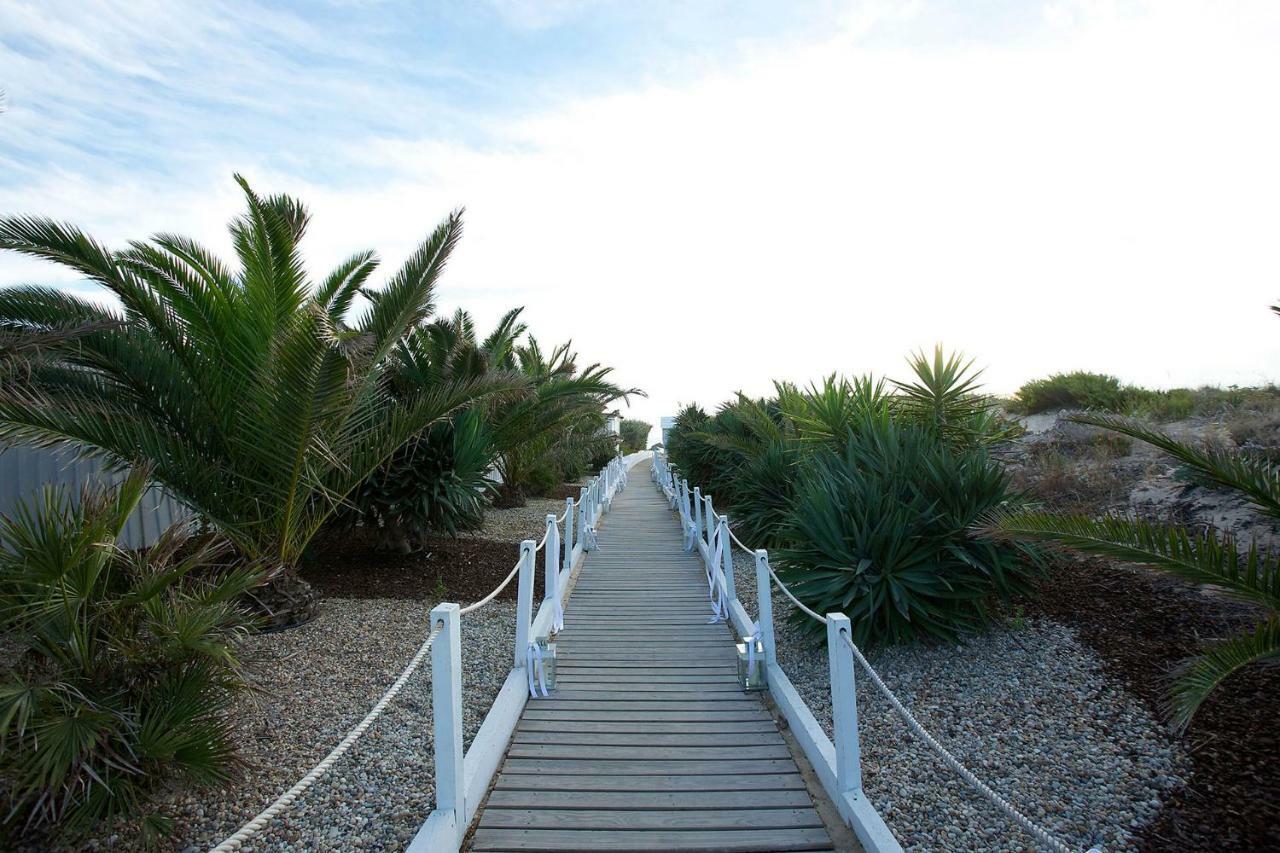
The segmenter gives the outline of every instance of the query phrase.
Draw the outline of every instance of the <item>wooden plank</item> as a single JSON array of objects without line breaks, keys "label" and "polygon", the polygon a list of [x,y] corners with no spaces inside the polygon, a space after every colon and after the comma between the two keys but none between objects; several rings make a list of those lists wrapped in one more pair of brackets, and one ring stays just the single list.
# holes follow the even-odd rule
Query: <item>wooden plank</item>
[{"label": "wooden plank", "polygon": [[538,700],[546,704],[598,702],[624,707],[650,703],[679,703],[709,706],[708,710],[714,710],[722,704],[742,704],[752,706],[758,704],[759,699],[736,689],[725,693],[715,693],[699,690],[686,690],[658,693],[654,692],[638,693],[630,691],[636,695],[620,695],[616,692],[599,690],[558,689],[551,698]]},{"label": "wooden plank", "polygon": [[651,732],[581,732],[576,726],[570,731],[518,731],[513,738],[513,744],[614,745],[655,747],[674,746],[701,747],[711,746],[732,747],[742,745],[783,743],[776,731],[734,732],[692,732],[688,733],[668,732],[661,733]]},{"label": "wooden plank", "polygon": [[670,762],[669,771],[678,774],[685,762],[697,763],[722,760],[727,762],[761,759],[790,759],[790,754],[786,745],[780,739],[773,743],[762,745],[713,746],[582,745],[554,743],[512,743],[507,751],[508,758],[536,758],[588,760],[661,760]]},{"label": "wooden plank", "polygon": [[578,677],[569,676],[558,680],[557,694],[569,691],[584,691],[628,694],[643,693],[645,699],[659,698],[651,694],[677,692],[698,694],[711,693],[727,693],[742,694],[742,689],[734,676],[706,677],[680,681],[662,679],[654,677],[639,681],[611,681],[598,676]]},{"label": "wooden plank", "polygon": [[576,721],[587,722],[703,722],[711,719],[727,722],[766,720],[772,723],[774,719],[760,706],[746,706],[729,710],[716,710],[716,716],[710,717],[707,708],[695,708],[691,710],[669,706],[651,706],[637,710],[633,707],[611,708],[590,704],[577,703],[571,707],[558,706],[548,707],[544,698],[526,705],[524,720],[553,720],[560,723]]},{"label": "wooden plank", "polygon": [[516,829],[481,829],[476,831],[472,849],[476,851],[557,851],[561,853],[586,853],[590,851],[611,851],[639,853],[643,851],[717,851],[721,853],[741,853],[830,850],[832,845],[823,828],[801,828],[797,829],[720,831],[584,830],[569,831]]},{"label": "wooden plank", "polygon": [[500,787],[491,793],[487,808],[556,809],[598,809],[614,811],[768,808],[807,808],[813,806],[808,791],[802,789],[726,791],[708,791],[704,790],[656,792],[620,791],[603,791],[519,790]]},{"label": "wooden plank", "polygon": [[[780,790],[806,790],[803,779],[794,767],[790,773],[744,775],[737,773],[726,773],[683,776],[646,775],[630,776],[585,774],[561,774],[554,777],[554,790],[564,792],[734,792]],[[495,790],[543,792],[548,790],[548,782],[534,775],[504,773],[500,774]]]},{"label": "wooden plank", "polygon": [[479,827],[501,829],[616,830],[722,830],[800,828],[822,826],[814,808],[773,809],[765,808],[691,810],[617,811],[594,809],[562,809],[548,808],[514,809],[488,807]]},{"label": "wooden plank", "polygon": [[[508,758],[504,765],[504,773],[554,775],[566,774],[637,775],[673,775],[673,762],[663,760],[613,760],[526,758]],[[738,773],[746,775],[787,773],[795,770],[796,765],[789,755],[784,759],[774,759],[683,761],[678,766],[680,774],[695,776],[706,774]]]},{"label": "wooden plank", "polygon": [[[718,718],[702,718],[695,722],[670,721],[666,722],[610,720],[604,721],[573,721],[572,734],[588,735],[595,733],[634,734],[707,734],[731,736],[752,732],[777,733],[776,724],[769,718],[734,721]],[[561,721],[532,719],[526,715],[517,728],[517,733],[524,732],[566,733],[566,727]]]}]

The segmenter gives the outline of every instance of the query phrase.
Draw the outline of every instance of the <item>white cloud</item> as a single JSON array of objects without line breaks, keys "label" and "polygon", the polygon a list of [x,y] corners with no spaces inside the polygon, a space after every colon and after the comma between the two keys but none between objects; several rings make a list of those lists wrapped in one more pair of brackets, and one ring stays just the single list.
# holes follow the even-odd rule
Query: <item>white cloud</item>
[{"label": "white cloud", "polygon": [[[1280,230],[1280,115],[1274,108],[1274,83],[1280,76],[1280,20],[1272,3],[1049,4],[1041,21],[1017,38],[913,43],[910,34],[933,13],[929,4],[848,18],[849,27],[819,43],[754,48],[745,62],[694,81],[575,101],[492,129],[497,143],[481,148],[448,139],[352,140],[351,151],[393,177],[360,189],[339,188],[260,164],[244,168],[260,187],[293,192],[313,205],[311,248],[317,268],[372,245],[394,266],[450,207],[467,205],[467,234],[441,289],[442,308],[465,304],[487,321],[512,304],[523,304],[543,339],[573,338],[586,357],[617,365],[620,380],[652,392],[634,411],[652,422],[682,401],[718,402],[737,388],[762,394],[774,378],[809,380],[832,370],[900,373],[905,352],[940,340],[978,357],[993,388],[1007,392],[1029,377],[1072,368],[1107,370],[1130,380],[1159,385],[1280,380],[1280,330],[1265,308],[1280,295],[1275,239]],[[22,194],[43,209],[67,208],[92,229],[136,233],[177,227],[215,238],[236,204],[228,179],[154,197],[143,176],[121,194],[65,178]],[[0,259],[0,280],[12,280],[10,261]]]}]

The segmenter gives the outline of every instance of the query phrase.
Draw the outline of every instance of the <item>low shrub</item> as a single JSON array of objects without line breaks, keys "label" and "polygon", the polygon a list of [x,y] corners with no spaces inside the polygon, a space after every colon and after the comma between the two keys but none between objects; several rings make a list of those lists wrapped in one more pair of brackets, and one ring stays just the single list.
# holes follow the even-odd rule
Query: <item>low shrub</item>
[{"label": "low shrub", "polygon": [[[233,691],[241,686],[235,651],[237,634],[247,623],[237,600],[262,579],[251,569],[221,570],[211,568],[220,550],[208,541],[192,542],[172,530],[145,552],[128,552],[116,542],[147,486],[146,474],[137,471],[117,490],[87,490],[78,502],[53,489],[0,523],[0,622],[6,646],[16,652],[0,678],[0,762],[6,834],[49,832],[70,844],[101,821],[147,810],[148,795],[179,778],[200,784],[227,782],[236,764],[226,708]],[[143,815],[144,830],[153,836],[168,830],[170,821],[158,814]]]},{"label": "low shrub", "polygon": [[805,603],[819,612],[841,611],[850,617],[855,643],[898,642],[927,638],[949,640],[981,628],[989,619],[989,599],[1025,589],[1027,576],[1037,562],[1033,551],[1024,546],[996,542],[973,533],[972,526],[986,514],[1011,503],[1008,475],[980,446],[956,452],[916,425],[899,426],[886,417],[867,420],[849,433],[840,450],[824,448],[809,458],[797,480],[786,544],[776,551],[782,577]]},{"label": "low shrub", "polygon": [[1033,380],[1022,385],[1015,396],[1014,410],[1022,414],[1032,414],[1059,409],[1090,409],[1111,412],[1124,412],[1128,406],[1128,396],[1119,379],[1109,375],[1078,371],[1068,373],[1058,373],[1044,379]]}]

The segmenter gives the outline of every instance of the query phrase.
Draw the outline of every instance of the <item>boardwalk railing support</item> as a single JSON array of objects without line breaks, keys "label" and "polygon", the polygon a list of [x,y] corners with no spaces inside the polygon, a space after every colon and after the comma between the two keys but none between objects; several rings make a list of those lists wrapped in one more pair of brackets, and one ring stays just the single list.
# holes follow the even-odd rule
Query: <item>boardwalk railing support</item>
[{"label": "boardwalk railing support", "polygon": [[[767,549],[754,551],[758,607],[758,625],[765,656],[768,690],[823,786],[868,853],[900,853],[901,847],[862,790],[852,653],[839,633],[841,624],[847,632],[849,620],[841,614],[830,615],[836,628],[829,630],[829,659],[836,742],[832,741],[778,663],[772,607],[772,577]],[[723,572],[728,611],[736,633],[749,636],[754,626],[738,599],[733,584],[732,544],[728,517],[716,514],[712,498],[694,487],[691,493],[702,501],[701,519],[705,533],[700,531],[696,544],[710,573]],[[672,510],[680,509],[682,524],[689,511],[682,498],[689,486],[676,480],[671,465],[662,453],[654,453],[652,478],[669,501]],[[717,541],[723,542],[722,563],[712,565]]]},{"label": "boardwalk railing support", "polygon": [[566,573],[572,569],[575,539],[574,538],[574,503],[572,498],[566,498],[565,525],[564,544],[563,569]]},{"label": "boardwalk railing support", "polygon": [[526,664],[530,635],[530,630],[533,613],[532,608],[533,584],[536,543],[532,540],[524,540],[520,546],[520,566],[518,574],[518,583],[514,664],[516,669],[523,668]]},{"label": "boardwalk railing support", "polygon": [[459,604],[443,602],[430,611],[430,624],[433,630],[438,624],[443,626],[431,649],[432,708],[436,806],[411,843],[410,849],[416,851],[457,851],[465,834],[469,820],[466,801],[465,766],[463,751],[460,623]]}]

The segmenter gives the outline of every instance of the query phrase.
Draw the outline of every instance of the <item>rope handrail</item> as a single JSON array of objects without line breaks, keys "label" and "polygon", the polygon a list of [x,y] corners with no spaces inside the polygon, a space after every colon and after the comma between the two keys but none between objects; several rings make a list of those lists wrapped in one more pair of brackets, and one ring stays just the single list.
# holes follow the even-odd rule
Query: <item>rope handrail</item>
[{"label": "rope handrail", "polygon": [[459,610],[459,615],[462,616],[479,609],[492,601],[511,581],[518,573],[521,566],[521,560],[517,560],[516,564],[511,571],[501,583],[484,598],[471,604],[466,607]]},{"label": "rope handrail", "polygon": [[969,770],[926,730],[884,682],[845,630],[841,630],[840,635],[860,665],[880,692],[903,719],[911,731],[928,746],[935,751],[946,765],[1020,827],[1039,841],[1044,846],[1061,853],[1074,853],[1073,849],[1033,822]]},{"label": "rope handrail", "polygon": [[766,558],[764,564],[770,575],[773,581],[790,601],[800,610],[823,624],[827,624],[829,621],[826,617],[819,614],[799,601],[786,585],[779,578]]},{"label": "rope handrail", "polygon": [[239,830],[211,849],[210,853],[227,853],[240,849],[245,842],[260,831],[274,818],[285,810],[320,778],[339,760],[378,718],[419,667],[444,627],[443,623],[438,623],[433,629],[397,679],[367,714],[330,753],[289,789],[282,794],[266,809],[242,826]]},{"label": "rope handrail", "polygon": [[[330,753],[265,809],[216,846],[210,849],[210,853],[230,853],[239,849],[271,821],[287,809],[337,762],[372,725],[401,691],[407,682],[418,669],[446,625],[438,621],[399,676],[364,717]],[[517,575],[525,559],[523,553],[512,570],[496,588],[484,598],[458,610],[459,616],[474,612],[494,600]],[[572,507],[581,506],[582,502],[570,499],[565,510],[557,520],[557,525],[565,520]],[[550,535],[549,526],[534,549],[533,554],[544,548]],[[625,470],[620,481],[625,483]]]}]

